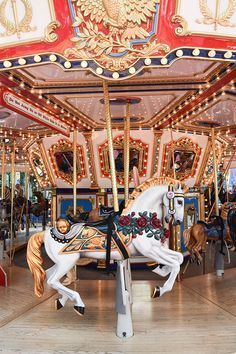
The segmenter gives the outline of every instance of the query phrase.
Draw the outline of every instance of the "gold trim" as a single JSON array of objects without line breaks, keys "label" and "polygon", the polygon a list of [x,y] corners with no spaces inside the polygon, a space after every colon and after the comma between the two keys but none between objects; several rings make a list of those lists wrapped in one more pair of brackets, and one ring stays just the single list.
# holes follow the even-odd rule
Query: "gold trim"
[{"label": "gold trim", "polygon": [[[40,149],[35,147],[31,149],[28,154],[28,159],[31,167],[34,173],[36,179],[41,188],[45,188],[45,187],[50,185],[50,181],[48,176],[47,171],[44,160],[42,158]],[[39,169],[42,171],[42,175],[40,176],[39,172],[38,168]],[[39,160],[39,164],[37,161],[37,167],[34,161],[37,159],[38,162]]]},{"label": "gold trim", "polygon": [[45,41],[51,43],[55,42],[58,38],[58,34],[55,33],[55,30],[61,26],[60,22],[58,21],[51,21],[47,26],[44,33],[45,33],[44,40]]},{"label": "gold trim", "polygon": [[203,157],[200,168],[198,174],[198,175],[195,182],[195,186],[199,187],[200,184],[202,180],[204,172],[205,171],[208,160],[211,147],[211,143],[210,139],[208,139],[207,146],[206,145],[204,155]]}]

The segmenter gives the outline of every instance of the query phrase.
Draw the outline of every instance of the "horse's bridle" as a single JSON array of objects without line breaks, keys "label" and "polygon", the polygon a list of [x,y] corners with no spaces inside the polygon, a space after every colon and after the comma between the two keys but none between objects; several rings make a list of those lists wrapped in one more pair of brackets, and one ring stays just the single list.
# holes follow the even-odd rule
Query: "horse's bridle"
[{"label": "horse's bridle", "polygon": [[176,193],[174,192],[174,188],[173,184],[169,184],[168,186],[168,190],[166,194],[166,196],[169,201],[169,208],[168,212],[170,215],[174,215],[176,211],[175,212],[174,203],[175,198],[180,197],[184,198],[184,193]]}]

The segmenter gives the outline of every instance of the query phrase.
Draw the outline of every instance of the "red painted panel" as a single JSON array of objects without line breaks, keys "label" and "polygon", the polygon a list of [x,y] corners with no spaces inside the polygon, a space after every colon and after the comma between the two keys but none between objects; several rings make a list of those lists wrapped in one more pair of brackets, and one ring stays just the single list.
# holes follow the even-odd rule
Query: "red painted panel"
[{"label": "red painted panel", "polygon": [[3,268],[0,266],[0,286],[6,287],[7,285],[7,276]]}]

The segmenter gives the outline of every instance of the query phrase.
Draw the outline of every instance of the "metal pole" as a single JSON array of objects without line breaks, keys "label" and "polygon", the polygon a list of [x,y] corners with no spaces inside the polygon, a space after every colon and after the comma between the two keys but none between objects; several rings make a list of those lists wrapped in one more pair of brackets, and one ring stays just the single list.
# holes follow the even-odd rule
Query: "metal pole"
[{"label": "metal pole", "polygon": [[171,127],[171,151],[172,155],[173,169],[173,174],[175,180],[176,178],[176,174],[175,165],[174,150],[174,145],[173,132]]},{"label": "metal pole", "polygon": [[218,169],[216,157],[215,144],[215,132],[214,128],[211,129],[212,143],[213,158],[214,170],[214,179],[215,197],[215,201],[216,215],[219,215],[219,209],[218,192],[218,188],[217,173]]},{"label": "metal pole", "polygon": [[14,203],[15,185],[15,151],[16,143],[14,139],[13,142],[11,158],[11,216],[10,235],[10,249],[9,253],[10,257],[10,264],[12,263],[13,257],[13,247],[14,229],[14,224],[13,226],[14,220],[13,216],[14,212]]},{"label": "metal pole", "polygon": [[130,155],[130,103],[128,100],[126,107],[126,114],[124,132],[124,185],[125,189],[124,194],[125,198],[125,206],[129,198],[129,175]]},{"label": "metal pole", "polygon": [[111,173],[111,177],[113,194],[113,203],[114,211],[117,212],[119,211],[118,198],[117,190],[116,175],[116,171],[114,158],[113,147],[113,138],[112,133],[111,118],[110,111],[109,96],[108,85],[106,81],[103,81],[104,98],[105,110],[105,114],[107,129],[108,146],[109,152],[110,169]]},{"label": "metal pole", "polygon": [[26,207],[26,238],[29,236],[29,207],[28,203],[29,197],[29,167],[27,164],[25,174],[25,191]]},{"label": "metal pole", "polygon": [[5,146],[5,142],[3,142],[2,147],[2,170],[1,172],[2,178],[1,195],[1,199],[4,199],[5,197],[5,163],[6,157]]},{"label": "metal pole", "polygon": [[77,183],[77,131],[78,133],[77,128],[74,128],[73,135],[73,214],[76,215],[77,197],[77,193],[76,195],[77,189],[76,191]]}]

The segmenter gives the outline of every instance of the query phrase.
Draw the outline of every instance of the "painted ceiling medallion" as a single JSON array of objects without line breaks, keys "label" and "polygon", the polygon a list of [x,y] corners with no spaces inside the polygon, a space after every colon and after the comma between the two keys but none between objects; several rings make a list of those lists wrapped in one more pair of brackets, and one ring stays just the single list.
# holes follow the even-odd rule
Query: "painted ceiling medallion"
[{"label": "painted ceiling medallion", "polygon": [[102,66],[107,69],[114,71],[119,71],[124,70],[130,67],[141,57],[162,55],[170,50],[168,45],[157,42],[154,36],[156,34],[159,3],[160,0],[79,0],[73,3],[75,16],[73,26],[75,30],[75,35],[71,40],[75,45],[71,48],[66,49],[65,54],[67,56],[83,59],[94,59]]}]

